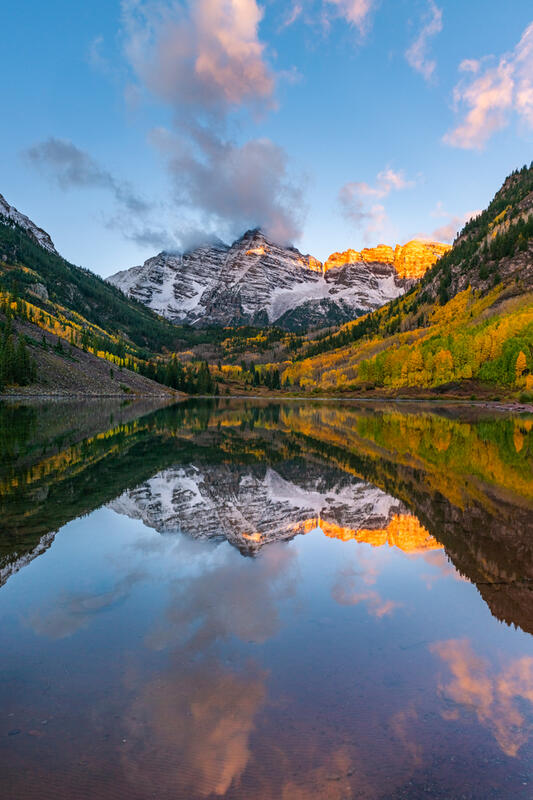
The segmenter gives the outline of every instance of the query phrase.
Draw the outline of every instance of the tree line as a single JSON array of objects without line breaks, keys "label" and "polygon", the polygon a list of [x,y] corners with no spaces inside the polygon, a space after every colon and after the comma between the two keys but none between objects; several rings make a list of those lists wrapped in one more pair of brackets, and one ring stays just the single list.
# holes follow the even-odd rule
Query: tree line
[{"label": "tree line", "polygon": [[35,359],[31,355],[22,334],[16,335],[13,328],[12,317],[9,310],[4,307],[5,320],[1,325],[0,332],[0,392],[6,385],[13,384],[21,386],[29,384],[35,381],[37,377],[37,371]]}]

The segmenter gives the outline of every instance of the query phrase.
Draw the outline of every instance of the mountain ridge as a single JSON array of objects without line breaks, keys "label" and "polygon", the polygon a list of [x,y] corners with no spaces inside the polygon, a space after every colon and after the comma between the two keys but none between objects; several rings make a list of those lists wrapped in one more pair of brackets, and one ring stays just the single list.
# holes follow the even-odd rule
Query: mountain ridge
[{"label": "mountain ridge", "polygon": [[400,278],[415,280],[423,276],[429,267],[433,265],[435,261],[451,249],[452,245],[445,244],[432,240],[414,238],[403,245],[397,244],[394,248],[388,245],[380,244],[372,248],[364,248],[360,251],[349,249],[345,251],[332,253],[324,263],[324,271],[350,263],[384,263],[393,265]]},{"label": "mountain ridge", "polygon": [[533,165],[514,171],[506,180],[486,209],[466,224],[454,244],[404,296],[318,340],[304,344],[301,351],[283,365],[281,377],[284,384],[308,391],[383,391],[387,393],[444,391],[446,387],[455,391],[487,391],[491,387],[516,391],[533,400]]},{"label": "mountain ridge", "polygon": [[[303,333],[310,329],[342,324],[377,308],[399,296],[447,250],[447,245],[416,240],[392,248],[386,245],[332,254],[324,263],[309,254],[302,254],[296,247],[279,245],[269,239],[258,227],[245,232],[229,246],[218,239],[178,254],[164,251],[146,260],[143,264],[111,275],[106,282],[121,290],[128,298],[137,301],[174,324],[202,327],[231,326],[279,327],[284,330]],[[9,226],[24,231],[32,242],[63,261],[49,234],[0,196],[0,221]],[[35,282],[30,291],[47,299],[47,285]],[[0,254],[5,264],[10,254]]]},{"label": "mountain ridge", "polygon": [[385,245],[359,252],[352,250],[334,254],[324,263],[294,247],[283,247],[269,240],[260,229],[250,229],[229,246],[220,242],[179,253],[162,252],[140,265],[109,276],[108,281],[126,293],[177,324],[229,326],[233,325],[278,326],[285,330],[302,332],[310,328],[342,323],[375,309],[404,293],[416,277],[424,273],[449,247],[440,243],[415,240],[394,249]]},{"label": "mountain ridge", "polygon": [[[141,266],[121,274],[129,279],[127,293],[87,271],[70,264],[36,240],[35,224],[25,217],[0,218],[0,297],[6,320],[3,337],[12,352],[20,332],[36,351],[33,329],[41,329],[118,366],[136,371],[178,390],[195,393],[280,390],[302,393],[339,392],[427,395],[446,392],[462,396],[497,391],[507,398],[533,396],[533,164],[511,174],[485,209],[466,224],[453,245],[419,279],[398,277],[397,267],[409,271],[420,262],[417,250],[446,247],[436,243],[413,241],[393,249],[386,245],[334,255],[336,263],[327,269],[311,256],[272,243],[257,229],[248,231],[230,247],[218,241],[182,254],[160,254]],[[190,314],[181,329],[164,318],[165,301]],[[9,316],[18,315],[30,327],[10,333]],[[303,336],[311,328],[337,328]]]},{"label": "mountain ridge", "polygon": [[46,250],[54,254],[59,255],[49,234],[43,229],[38,226],[28,217],[9,204],[1,193],[0,195],[0,221],[3,217],[8,222],[14,223],[27,232],[30,238]]}]

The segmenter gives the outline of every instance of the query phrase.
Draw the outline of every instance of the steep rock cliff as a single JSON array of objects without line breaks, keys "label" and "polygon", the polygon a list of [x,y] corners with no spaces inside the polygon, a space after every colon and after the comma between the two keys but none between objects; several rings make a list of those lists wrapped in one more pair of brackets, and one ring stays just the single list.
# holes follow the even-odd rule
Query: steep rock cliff
[{"label": "steep rock cliff", "polygon": [[371,264],[376,263],[392,265],[399,278],[411,280],[420,278],[451,246],[437,242],[421,240],[412,240],[403,245],[396,245],[394,249],[390,246],[381,244],[374,248],[365,248],[360,251],[349,249],[343,252],[335,252],[329,256],[324,265],[325,271],[349,264]]}]

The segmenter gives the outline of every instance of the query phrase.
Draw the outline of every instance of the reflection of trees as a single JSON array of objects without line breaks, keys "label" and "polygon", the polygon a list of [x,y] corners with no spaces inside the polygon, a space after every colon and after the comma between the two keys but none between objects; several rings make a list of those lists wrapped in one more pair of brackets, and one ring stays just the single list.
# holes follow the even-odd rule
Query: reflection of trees
[{"label": "reflection of trees", "polygon": [[319,456],[352,474],[361,476],[402,501],[437,540],[443,544],[455,567],[475,584],[496,617],[533,633],[533,519],[531,494],[533,490],[533,419],[502,416],[473,416],[471,411],[415,414],[395,410],[328,406],[322,411],[310,405],[285,409],[285,426],[295,432],[309,455]]},{"label": "reflection of trees", "polygon": [[[400,514],[408,509],[433,538],[442,543],[458,569],[474,582],[497,617],[531,630],[533,615],[533,514],[533,420],[466,409],[432,411],[422,408],[338,403],[219,400],[191,401],[143,415],[133,407],[94,414],[94,407],[67,415],[62,427],[58,407],[50,404],[41,416],[23,407],[4,412],[3,434],[13,458],[0,469],[2,488],[0,507],[4,529],[0,544],[0,553],[4,566],[48,543],[41,538],[75,517],[88,512],[170,466],[195,463],[207,472],[221,466],[238,474],[243,466],[264,472],[268,464],[299,486],[306,486],[305,474],[323,475],[322,491],[343,482],[367,481],[398,500]],[[322,516],[330,534],[336,525],[344,529],[340,538],[350,538],[357,527],[336,512]],[[259,542],[241,537],[242,550],[257,551]],[[23,439],[25,428],[36,433],[31,445]],[[304,530],[312,515],[304,515],[295,520]],[[297,471],[290,474],[289,464],[299,464]]]},{"label": "reflection of trees", "polygon": [[2,459],[4,466],[16,460],[27,448],[27,442],[35,436],[37,412],[33,406],[18,405],[0,402],[0,436]]}]

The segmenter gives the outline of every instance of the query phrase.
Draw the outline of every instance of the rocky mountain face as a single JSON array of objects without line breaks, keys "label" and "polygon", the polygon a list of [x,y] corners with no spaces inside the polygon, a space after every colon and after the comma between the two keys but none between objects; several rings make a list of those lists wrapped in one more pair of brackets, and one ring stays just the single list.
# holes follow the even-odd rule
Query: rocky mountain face
[{"label": "rocky mountain face", "polygon": [[[381,544],[396,542],[386,532],[389,527],[396,532],[398,519],[406,510],[399,501],[372,485],[355,479],[348,479],[341,471],[312,469],[312,465],[287,462],[278,469],[217,465],[203,470],[191,464],[177,466],[163,471],[134,489],[126,491],[108,506],[115,511],[141,521],[162,533],[183,532],[196,539],[225,538],[244,553],[252,554],[268,543],[286,540],[319,527],[328,535],[344,539],[355,538]],[[423,537],[435,542],[426,531]]]},{"label": "rocky mountain face", "polygon": [[340,253],[332,253],[324,264],[324,271],[348,264],[374,264],[379,263],[392,265],[399,279],[416,280],[422,277],[429,268],[443,255],[451,249],[451,245],[430,241],[412,240],[404,245],[397,245],[394,249],[387,245],[379,245],[374,248],[365,248],[361,251],[350,249]]},{"label": "rocky mountain face", "polygon": [[[208,327],[212,325],[232,326],[249,324],[262,327],[273,325],[296,332],[340,324],[380,307],[403,293],[447,250],[448,246],[433,242],[412,241],[394,248],[386,245],[332,254],[324,264],[312,256],[300,253],[296,248],[282,246],[270,241],[259,229],[248,231],[230,246],[219,241],[179,254],[162,252],[140,265],[113,275],[107,280],[129,297],[140,301],[150,309],[174,323]],[[0,196],[0,222],[23,229],[30,239],[54,256],[59,255],[49,234]],[[49,297],[45,283],[36,285],[45,300]]]},{"label": "rocky mountain face", "polygon": [[57,251],[48,233],[39,227],[25,215],[20,212],[6,201],[4,197],[0,194],[0,220],[15,223],[25,230],[31,239],[48,251],[57,255]]},{"label": "rocky mountain face", "polygon": [[394,249],[384,245],[358,252],[353,250],[334,254],[323,264],[312,256],[302,254],[295,248],[281,246],[269,241],[260,230],[250,230],[230,246],[219,242],[180,254],[161,253],[139,266],[112,275],[108,280],[128,295],[141,301],[158,313],[176,323],[195,325],[277,325],[285,329],[299,332],[318,327],[342,323],[375,309],[400,295],[448,249],[447,245],[431,242],[412,242]]}]

